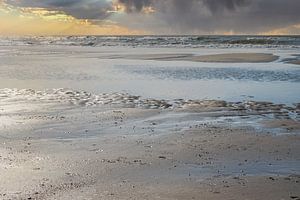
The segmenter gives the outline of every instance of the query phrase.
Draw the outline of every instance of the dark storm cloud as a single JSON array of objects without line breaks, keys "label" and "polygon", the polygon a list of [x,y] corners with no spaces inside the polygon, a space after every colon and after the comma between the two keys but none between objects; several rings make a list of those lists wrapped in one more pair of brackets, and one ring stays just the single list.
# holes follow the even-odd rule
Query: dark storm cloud
[{"label": "dark storm cloud", "polygon": [[203,0],[204,5],[206,6],[213,12],[223,11],[225,9],[234,11],[232,10],[234,10],[241,6],[246,6],[251,0],[217,0]]},{"label": "dark storm cloud", "polygon": [[[278,28],[283,28],[293,25],[300,24],[300,0],[115,0],[124,5],[127,14],[120,15],[107,12],[113,10],[113,0],[6,0],[7,3],[21,7],[39,7],[64,12],[77,18],[82,19],[103,19],[108,18],[130,28],[147,30],[158,34],[169,33],[173,34],[182,33],[186,34],[193,33],[209,33],[229,31],[244,33],[254,33],[272,30]],[[156,11],[149,15],[142,12],[145,7],[151,7]]]},{"label": "dark storm cloud", "polygon": [[[128,21],[132,22],[128,25],[134,24],[135,29],[139,23],[144,29],[148,22],[151,26],[150,31],[157,30],[161,31],[168,30],[168,33],[198,33],[196,32],[206,33],[230,31],[244,33],[254,33],[268,31],[273,29],[286,27],[291,25],[300,24],[300,0],[155,0],[139,1],[140,5],[135,3],[139,0],[132,1],[128,0],[120,0],[127,6],[137,8],[132,10],[138,11],[145,6],[152,6],[156,11],[153,15],[150,23],[148,16],[143,22],[142,17],[135,14],[137,23],[135,23],[135,19],[131,17]],[[121,19],[122,23],[126,23],[126,18]],[[155,21],[157,21],[160,26],[155,26]],[[162,28],[161,23],[166,26]]]},{"label": "dark storm cloud", "polygon": [[45,8],[47,9],[61,11],[74,17],[80,19],[103,19],[109,16],[109,14],[107,11],[112,9],[112,5],[110,1],[102,0],[45,0],[41,1],[33,0],[7,0],[7,4],[8,3],[15,6],[24,7],[34,7]]},{"label": "dark storm cloud", "polygon": [[151,6],[156,7],[162,6],[164,3],[166,7],[167,6],[177,8],[178,10],[184,8],[190,8],[193,6],[200,6],[198,5],[204,6],[208,8],[212,11],[214,12],[226,9],[231,10],[233,10],[238,7],[246,5],[246,3],[252,0],[186,0],[188,1],[180,0],[118,0],[120,4],[121,3],[126,6],[127,11],[131,12],[134,11],[138,12],[142,10],[145,7]]},{"label": "dark storm cloud", "polygon": [[127,13],[128,12],[140,12],[144,7],[148,7],[153,5],[153,1],[151,0],[119,0],[119,3],[123,4],[124,5],[125,5]]}]

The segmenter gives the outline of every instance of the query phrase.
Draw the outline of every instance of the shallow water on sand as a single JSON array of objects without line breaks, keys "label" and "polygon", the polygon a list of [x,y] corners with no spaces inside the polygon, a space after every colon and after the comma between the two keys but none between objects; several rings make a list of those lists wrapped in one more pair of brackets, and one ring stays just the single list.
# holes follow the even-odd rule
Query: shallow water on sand
[{"label": "shallow water on sand", "polygon": [[[125,59],[104,59],[100,57],[105,56],[128,53],[129,49],[117,47],[109,48],[83,47],[55,47],[39,46],[17,47],[9,46],[3,48],[0,55],[0,82],[1,88],[33,89],[40,90],[58,88],[67,88],[90,92],[95,94],[120,92],[143,96],[144,98],[167,99],[220,99],[228,101],[240,101],[245,100],[268,101],[278,103],[291,104],[300,102],[300,66],[287,64],[281,61],[297,53],[297,50],[258,50],[263,53],[273,53],[281,57],[278,61],[267,63],[205,63],[181,61],[160,61]],[[164,53],[168,52],[177,53],[191,53],[202,54],[232,52],[240,52],[241,50],[231,50],[221,49],[217,50],[197,49],[145,49],[146,53]],[[132,54],[144,51],[143,49],[130,49]],[[251,49],[242,51],[255,52],[256,50]]]}]

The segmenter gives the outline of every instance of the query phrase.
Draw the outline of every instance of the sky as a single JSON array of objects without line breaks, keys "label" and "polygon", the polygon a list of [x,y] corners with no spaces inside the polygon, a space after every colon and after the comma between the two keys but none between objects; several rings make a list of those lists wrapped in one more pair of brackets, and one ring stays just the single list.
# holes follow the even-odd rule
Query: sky
[{"label": "sky", "polygon": [[300,34],[300,0],[0,0],[0,35],[140,35],[150,35],[154,34],[163,35],[169,34],[173,35],[180,34],[248,34],[271,35],[279,35]]}]

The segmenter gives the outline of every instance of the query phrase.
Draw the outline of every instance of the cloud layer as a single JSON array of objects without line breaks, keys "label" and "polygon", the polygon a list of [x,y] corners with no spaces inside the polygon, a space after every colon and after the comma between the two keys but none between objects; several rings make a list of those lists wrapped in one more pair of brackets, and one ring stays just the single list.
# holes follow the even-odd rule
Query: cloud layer
[{"label": "cloud layer", "polygon": [[[300,1],[296,0],[215,0],[191,0],[187,1],[177,0],[149,0],[142,6],[152,6],[157,12],[153,14],[152,21],[152,25],[155,20],[163,22],[168,30],[174,31],[174,33],[198,33],[196,32],[205,33],[223,32],[252,33],[263,32],[293,25],[300,24]],[[145,21],[140,23],[144,28],[144,23],[148,23],[146,19]],[[161,30],[163,27],[152,27],[152,28]],[[125,18],[121,23],[125,23]],[[134,19],[129,20],[134,22]]]},{"label": "cloud layer", "polygon": [[6,2],[9,4],[20,7],[47,8],[45,9],[60,11],[79,19],[102,19],[106,18],[110,15],[107,11],[112,9],[112,6],[111,1],[101,0],[45,0],[41,1],[31,0],[7,0]]},{"label": "cloud layer", "polygon": [[153,1],[149,0],[118,0],[118,2],[124,5],[126,9],[125,10],[130,13],[131,12],[140,12],[144,9],[142,8],[148,7],[153,5]]},{"label": "cloud layer", "polygon": [[[7,4],[20,7],[36,7],[63,12],[74,17],[79,19],[100,20],[106,19],[130,28],[146,30],[152,33],[163,34],[167,33],[171,34],[212,33],[232,32],[237,33],[248,33],[250,34],[270,31],[300,24],[300,0],[45,0],[41,1],[33,0],[6,0]],[[125,13],[113,13],[115,3],[123,5]],[[147,13],[143,12],[146,8],[150,8],[155,12]]]}]

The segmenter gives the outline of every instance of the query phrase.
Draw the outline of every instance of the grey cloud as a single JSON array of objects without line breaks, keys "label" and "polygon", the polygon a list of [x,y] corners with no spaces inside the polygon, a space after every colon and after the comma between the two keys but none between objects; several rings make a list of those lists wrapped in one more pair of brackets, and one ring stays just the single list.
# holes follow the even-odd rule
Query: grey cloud
[{"label": "grey cloud", "polygon": [[[150,28],[148,30],[153,32],[177,34],[178,33],[184,34],[197,33],[209,33],[231,31],[242,33],[250,33],[248,34],[267,31],[278,28],[281,28],[300,23],[300,0],[149,0],[141,6],[151,5],[156,11],[152,17],[144,17],[144,21],[142,14],[128,14],[128,17],[124,16],[120,21],[125,24],[134,28],[139,28],[139,24],[144,29],[148,23]],[[154,26],[156,21],[159,26]],[[137,4],[126,4],[131,6]],[[133,16],[139,19],[134,20]],[[160,26],[164,24],[165,27]],[[131,3],[136,1],[130,1]]]},{"label": "grey cloud", "polygon": [[210,11],[214,12],[223,11],[225,9],[233,11],[242,6],[245,6],[249,4],[250,2],[250,0],[216,0],[203,0],[204,5],[207,6],[210,10]]},{"label": "grey cloud", "polygon": [[152,6],[153,4],[153,0],[119,0],[119,3],[123,4],[124,5],[125,5],[127,13],[128,12],[139,12],[145,7]]},{"label": "grey cloud", "polygon": [[90,1],[84,0],[46,0],[42,1],[30,0],[8,0],[7,3],[8,3],[15,6],[24,7],[37,7],[49,9],[53,10],[62,11],[79,19],[103,19],[109,16],[110,15],[107,11],[112,9],[112,5],[110,1],[104,0],[88,0]]},{"label": "grey cloud", "polygon": [[120,4],[121,2],[126,7],[129,12],[135,11],[137,12],[141,11],[144,7],[153,6],[158,8],[158,9],[163,5],[168,6],[179,9],[191,8],[191,6],[204,6],[208,8],[213,12],[220,11],[226,9],[231,10],[235,10],[237,7],[246,5],[252,0],[186,0],[188,1],[180,0],[118,0]]}]

